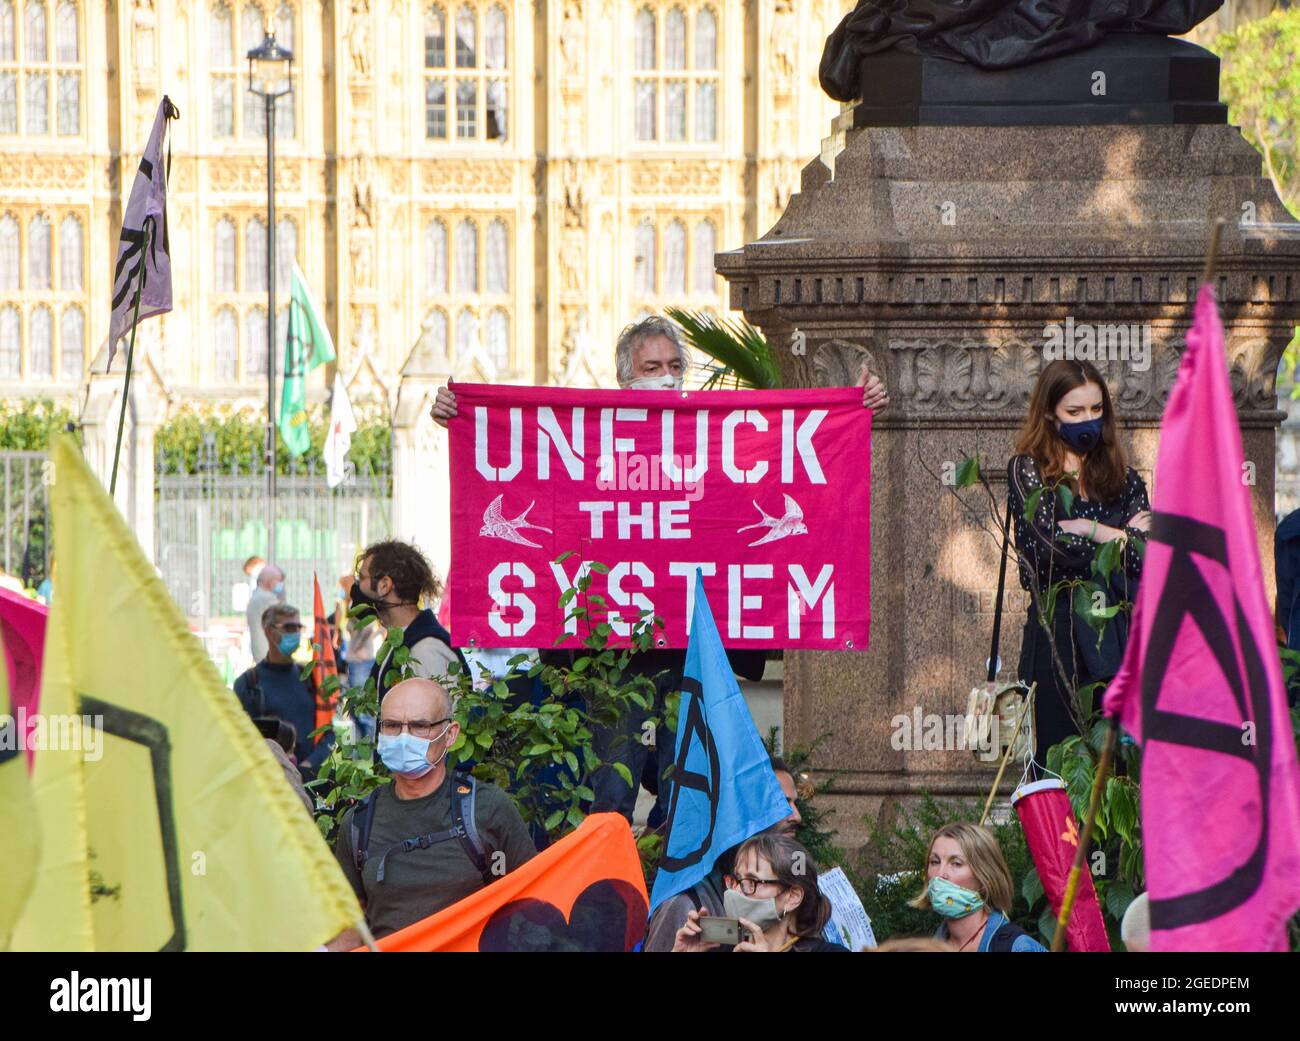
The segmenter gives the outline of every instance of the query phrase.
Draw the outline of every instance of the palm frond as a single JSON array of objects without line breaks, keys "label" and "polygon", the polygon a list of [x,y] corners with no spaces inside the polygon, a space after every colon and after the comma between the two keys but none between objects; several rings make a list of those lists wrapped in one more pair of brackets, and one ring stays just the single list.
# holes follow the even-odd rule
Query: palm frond
[{"label": "palm frond", "polygon": [[703,389],[737,388],[769,389],[781,387],[781,378],[771,347],[760,332],[746,322],[719,319],[707,312],[692,312],[677,308],[668,308],[665,313],[682,328],[690,344],[718,364],[708,367],[710,374]]}]

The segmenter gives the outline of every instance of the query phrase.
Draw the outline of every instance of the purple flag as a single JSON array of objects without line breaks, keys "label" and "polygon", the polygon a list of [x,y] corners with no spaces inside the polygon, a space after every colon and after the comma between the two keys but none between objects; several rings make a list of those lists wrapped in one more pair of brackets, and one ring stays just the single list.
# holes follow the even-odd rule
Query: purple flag
[{"label": "purple flag", "polygon": [[1164,413],[1155,472],[1154,516],[1123,667],[1106,692],[1105,707],[1142,746],[1141,783],[1145,874],[1150,889],[1151,951],[1270,951],[1287,949],[1286,922],[1300,905],[1300,775],[1258,549],[1250,490],[1243,481],[1243,449],[1213,287],[1201,285],[1186,350]]},{"label": "purple flag", "polygon": [[[110,368],[119,338],[129,333],[134,315],[137,291],[140,295],[139,320],[172,311],[172,285],[166,224],[166,181],[162,150],[168,120],[179,114],[167,96],[160,103],[149,139],[135,178],[125,213],[114,274],[112,312],[108,341]],[[147,227],[151,233],[147,257],[144,250]]]}]

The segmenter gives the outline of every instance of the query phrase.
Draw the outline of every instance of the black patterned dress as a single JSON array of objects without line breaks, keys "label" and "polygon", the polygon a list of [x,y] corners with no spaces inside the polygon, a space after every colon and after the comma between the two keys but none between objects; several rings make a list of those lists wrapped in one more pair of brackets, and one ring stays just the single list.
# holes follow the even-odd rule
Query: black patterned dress
[{"label": "black patterned dress", "polygon": [[[1025,591],[1037,592],[1046,610],[1048,592],[1057,582],[1087,578],[1104,585],[1102,577],[1092,575],[1092,562],[1099,545],[1086,536],[1065,534],[1058,526],[1060,521],[1077,517],[1126,531],[1129,542],[1123,551],[1122,566],[1114,570],[1106,592],[1108,603],[1134,599],[1147,533],[1125,525],[1136,514],[1150,509],[1146,486],[1139,474],[1130,467],[1122,495],[1106,502],[1074,497],[1068,513],[1062,496],[1046,490],[1040,496],[1032,520],[1025,520],[1025,503],[1043,484],[1038,466],[1030,455],[1017,455],[1008,463],[1008,486],[1015,545],[1020,561],[1020,582]],[[1063,685],[1052,657],[1051,642],[1031,600],[1025,625],[1018,674],[1024,684],[1038,683],[1035,700],[1036,758],[1045,765],[1047,748],[1078,731],[1070,708],[1071,691],[1093,682],[1108,680],[1118,671],[1127,637],[1127,613],[1122,611],[1107,627],[1099,647],[1096,633],[1076,614],[1067,596],[1073,590],[1061,589],[1053,616],[1052,629],[1059,657],[1071,684]]]}]

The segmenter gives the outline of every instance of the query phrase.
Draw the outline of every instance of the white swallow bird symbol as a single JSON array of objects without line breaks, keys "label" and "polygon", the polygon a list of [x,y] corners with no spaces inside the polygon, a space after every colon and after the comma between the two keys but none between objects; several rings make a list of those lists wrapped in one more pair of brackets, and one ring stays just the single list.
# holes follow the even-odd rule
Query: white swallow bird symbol
[{"label": "white swallow bird symbol", "polygon": [[530,528],[552,533],[552,529],[526,521],[527,515],[535,504],[535,500],[515,519],[505,519],[502,510],[503,495],[498,495],[487,507],[483,516],[484,523],[479,534],[483,536],[501,538],[515,543],[541,549],[540,544],[531,541],[519,532],[520,528]]},{"label": "white swallow bird symbol", "polygon": [[788,536],[809,533],[804,521],[802,509],[787,492],[784,496],[785,514],[778,519],[769,515],[754,500],[753,503],[761,518],[758,522],[737,529],[737,533],[752,529],[765,527],[769,529],[765,535],[748,545],[752,547],[784,538]]}]

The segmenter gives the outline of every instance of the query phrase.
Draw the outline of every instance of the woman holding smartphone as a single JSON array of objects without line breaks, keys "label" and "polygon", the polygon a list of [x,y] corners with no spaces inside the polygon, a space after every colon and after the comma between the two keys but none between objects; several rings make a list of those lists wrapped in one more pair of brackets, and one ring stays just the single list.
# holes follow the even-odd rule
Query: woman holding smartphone
[{"label": "woman holding smartphone", "polygon": [[[1101,637],[1075,610],[1076,586],[1058,589],[1054,608],[1048,606],[1052,588],[1063,581],[1090,580],[1100,587],[1087,601],[1102,612],[1134,597],[1151,518],[1147,489],[1140,475],[1128,465],[1119,439],[1111,397],[1099,370],[1088,361],[1056,360],[1047,365],[1038,378],[1008,469],[1008,494],[1022,587],[1035,594],[1043,612],[1051,616],[1050,629],[1031,597],[1019,665],[1019,677],[1025,684],[1038,683],[1035,700],[1036,758],[1045,763],[1047,749],[1079,730],[1073,708],[1073,691],[1090,683],[1109,680],[1118,672],[1127,638],[1127,613],[1121,610],[1109,619]],[[1092,564],[1099,546],[1120,540],[1118,563],[1108,578],[1093,574]]]}]

